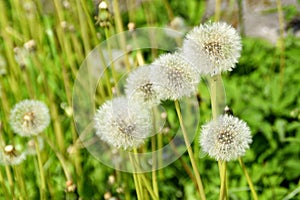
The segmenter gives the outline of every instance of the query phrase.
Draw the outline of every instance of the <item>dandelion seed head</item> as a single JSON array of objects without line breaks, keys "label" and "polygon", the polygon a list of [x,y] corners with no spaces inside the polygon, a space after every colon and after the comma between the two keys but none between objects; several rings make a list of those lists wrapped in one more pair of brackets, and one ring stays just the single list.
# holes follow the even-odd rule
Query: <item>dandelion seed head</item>
[{"label": "dandelion seed head", "polygon": [[200,137],[200,144],[204,152],[209,154],[209,156],[218,160],[227,161],[234,160],[244,155],[246,151],[250,146],[249,146],[252,141],[251,133],[249,128],[245,122],[237,118],[230,115],[225,114],[220,116],[216,119],[202,126],[202,133]]},{"label": "dandelion seed head", "polygon": [[[34,139],[32,139],[28,141],[26,145],[26,149],[25,152],[27,156],[30,155],[35,155],[37,154],[36,149],[36,144]],[[37,140],[38,138],[38,142],[39,150],[42,151],[44,147],[44,141],[42,137],[38,137]]]},{"label": "dandelion seed head", "polygon": [[161,56],[153,63],[152,75],[152,79],[155,84],[156,89],[160,95],[160,99],[164,100],[169,99],[174,100],[179,99],[185,96],[189,96],[195,93],[197,89],[197,86],[199,82],[199,77],[194,68],[190,64],[187,60],[185,60],[181,53],[177,52],[172,54],[168,53]]},{"label": "dandelion seed head", "polygon": [[154,85],[155,84],[151,79],[151,66],[142,66],[140,67],[139,67],[135,70],[131,72],[126,80],[125,91],[126,95],[128,99],[139,103],[144,105],[150,108],[160,103],[159,95],[157,91],[155,90]]},{"label": "dandelion seed head", "polygon": [[148,109],[143,108],[138,104],[132,101],[128,101],[125,97],[119,97],[109,101],[105,102],[97,111],[94,118],[96,134],[100,139],[109,144],[117,148],[129,149],[136,148],[143,144],[145,139],[150,135],[151,129],[151,117]]},{"label": "dandelion seed head", "polygon": [[186,35],[186,37],[183,43],[183,54],[197,67],[199,74],[206,74],[213,75],[218,74],[224,71],[231,71],[235,66],[239,59],[242,47],[241,43],[241,39],[237,31],[231,26],[223,22],[218,22],[214,23],[209,23],[196,27]]},{"label": "dandelion seed head", "polygon": [[19,135],[27,137],[40,134],[49,124],[50,122],[50,118],[49,111],[47,107],[43,102],[35,100],[24,100],[15,105],[15,106],[12,110],[10,116],[10,124],[14,132],[18,133]]},{"label": "dandelion seed head", "polygon": [[18,154],[18,153],[14,145],[9,144],[4,147],[3,152],[0,152],[0,164],[5,165],[17,165],[23,162],[26,158],[26,154],[24,153]]}]

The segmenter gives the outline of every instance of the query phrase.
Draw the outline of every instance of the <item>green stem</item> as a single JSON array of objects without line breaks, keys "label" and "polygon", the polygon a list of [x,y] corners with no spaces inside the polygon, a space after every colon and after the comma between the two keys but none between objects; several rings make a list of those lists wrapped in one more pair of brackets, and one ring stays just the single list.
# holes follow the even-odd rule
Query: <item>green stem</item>
[{"label": "green stem", "polygon": [[[212,114],[213,120],[216,120],[217,118],[221,113],[222,109],[224,109],[225,105],[225,92],[223,86],[222,79],[220,74],[217,74],[209,79],[210,94],[211,98],[211,102]],[[224,196],[227,200],[226,186],[227,188],[226,177],[226,165],[222,161],[218,161],[219,170],[220,174],[220,180],[221,184],[220,189],[220,199],[224,200]]]},{"label": "green stem", "polygon": [[[137,199],[139,200],[142,199],[142,192],[141,183],[140,185],[139,180],[137,176],[137,173],[133,172],[133,177],[136,191],[137,195]],[[133,168],[136,169],[136,163],[135,165],[134,159],[130,153],[129,157]]]},{"label": "green stem", "polygon": [[152,155],[152,186],[155,194],[159,199],[159,193],[158,189],[157,176],[156,172],[157,166],[157,161],[156,140],[155,133],[156,135],[156,121],[155,114],[156,110],[154,109],[152,109],[152,118],[153,130],[154,134],[151,138],[151,146],[153,154]]},{"label": "green stem", "polygon": [[13,166],[13,169],[16,175],[17,183],[18,181],[18,186],[20,190],[22,198],[23,200],[27,195],[26,186],[24,182],[24,180],[25,180],[22,172],[20,171],[23,169],[18,166]]},{"label": "green stem", "polygon": [[10,189],[12,197],[12,199],[15,199],[14,185],[12,175],[10,169],[11,168],[7,165],[5,165],[6,174],[7,176]]},{"label": "green stem", "polygon": [[285,49],[284,32],[284,18],[283,11],[282,7],[281,0],[277,0],[276,2],[277,6],[278,16],[280,32],[279,42],[280,54],[280,93],[281,93],[283,88],[284,82],[284,78],[285,60]]},{"label": "green stem", "polygon": [[39,145],[38,138],[36,137],[34,137],[35,144],[37,156],[39,168],[40,180],[40,189],[41,193],[40,195],[40,199],[46,199],[45,193],[46,191],[46,187],[45,176],[43,166],[41,154]]},{"label": "green stem", "polygon": [[194,171],[197,184],[198,190],[199,190],[199,194],[201,199],[204,200],[206,199],[204,190],[199,172],[196,164],[191,146],[190,141],[189,141],[185,127],[183,123],[182,114],[181,116],[180,106],[178,100],[175,100],[175,106],[177,114],[178,115],[179,121],[182,131],[184,139],[187,149],[189,155],[193,170]]},{"label": "green stem", "polygon": [[[54,152],[59,161],[64,172],[65,176],[67,180],[72,180],[71,172],[69,172],[67,164],[68,164],[66,160],[63,155],[59,152],[52,142],[46,137],[43,137],[43,138]],[[73,148],[77,148],[76,146]]]},{"label": "green stem", "polygon": [[0,169],[0,178],[1,188],[3,189],[3,193],[4,193],[6,199],[10,199],[9,196],[7,189],[4,182],[4,178],[2,174],[2,172]]},{"label": "green stem", "polygon": [[157,197],[159,197],[158,187],[156,171],[157,164],[156,160],[157,162],[156,149],[156,137],[154,136],[152,136],[151,140],[152,152],[155,152],[153,153],[152,164],[152,184],[154,192]]},{"label": "green stem", "polygon": [[253,184],[251,179],[246,169],[246,167],[242,159],[243,158],[240,158],[238,159],[240,164],[245,176],[246,176],[247,181],[251,191],[254,200],[258,200],[258,197]]},{"label": "green stem", "polygon": [[[107,52],[109,56],[109,62],[111,70],[112,75],[114,82],[114,87],[116,91],[116,94],[120,95],[120,92],[118,88],[118,82],[117,75],[115,70],[113,57],[112,53],[112,50],[109,38],[110,37],[110,33],[109,28],[104,28],[105,32],[107,48]],[[112,89],[111,86],[110,89]]]},{"label": "green stem", "polygon": [[141,175],[141,180],[142,178],[143,183],[145,186],[147,190],[151,196],[153,200],[158,200],[159,198],[157,197],[152,189],[150,184],[146,177],[145,178],[144,174],[138,174]]},{"label": "green stem", "polygon": [[168,1],[169,0],[163,0],[163,3],[166,9],[168,16],[168,17],[171,22],[174,18],[174,14],[172,9]]},{"label": "green stem", "polygon": [[[114,13],[115,17],[114,16],[116,27],[117,33],[119,33],[123,32],[123,27],[122,18],[120,13],[119,4],[119,0],[113,0]],[[131,67],[130,66],[129,58],[127,53],[125,53],[126,51],[126,41],[125,34],[120,34],[120,40],[121,48],[125,54],[124,56],[125,60],[124,59],[126,68],[128,71],[129,72]]]},{"label": "green stem", "polygon": [[220,175],[221,180],[220,193],[219,200],[229,199],[227,198],[226,185],[226,161],[219,161]]},{"label": "green stem", "polygon": [[215,3],[215,20],[216,22],[220,20],[221,14],[221,4],[222,0],[216,0]]}]

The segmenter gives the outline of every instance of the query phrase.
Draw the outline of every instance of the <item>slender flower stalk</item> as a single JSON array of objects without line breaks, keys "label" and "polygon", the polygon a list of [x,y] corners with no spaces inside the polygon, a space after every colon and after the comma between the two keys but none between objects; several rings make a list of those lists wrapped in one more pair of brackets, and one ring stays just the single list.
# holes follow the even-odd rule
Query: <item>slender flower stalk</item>
[{"label": "slender flower stalk", "polygon": [[[224,108],[225,102],[225,92],[222,81],[221,74],[217,74],[209,78],[209,83],[211,102],[212,116],[213,120],[216,120],[217,118],[221,113],[222,108]],[[226,189],[227,191],[227,186],[226,180],[227,182],[226,173],[226,166],[225,162],[219,161],[218,160],[218,165],[219,169],[221,186],[220,187],[220,194],[219,198],[227,199],[227,194]]]},{"label": "slender flower stalk", "polygon": [[40,150],[38,138],[36,137],[33,139],[35,140],[35,144],[37,156],[38,163],[39,167],[40,183],[40,199],[46,199],[46,185],[44,169],[43,165],[42,158]]},{"label": "slender flower stalk", "polygon": [[226,172],[226,168],[227,162],[225,161],[218,161],[220,172],[220,176],[221,184],[220,189],[219,200],[222,200],[227,199],[227,188],[226,190],[227,185]]},{"label": "slender flower stalk", "polygon": [[193,170],[194,171],[197,184],[199,194],[201,199],[204,200],[206,199],[204,190],[200,175],[195,161],[193,152],[191,146],[190,142],[188,139],[184,124],[183,123],[182,114],[181,116],[180,106],[178,100],[175,101],[175,106],[177,114],[179,119],[180,127],[181,127],[184,138],[184,139],[187,149],[189,155]]},{"label": "slender flower stalk", "polygon": [[258,197],[252,181],[251,178],[248,173],[246,169],[246,167],[241,157],[238,159],[241,167],[244,173],[244,175],[245,175],[249,186],[254,200],[258,200]]},{"label": "slender flower stalk", "polygon": [[4,181],[4,177],[3,176],[2,171],[0,171],[0,181],[1,187],[3,190],[4,195],[6,199],[9,199],[9,194]]},{"label": "slender flower stalk", "polygon": [[[133,177],[136,191],[137,195],[137,199],[142,199],[142,188],[139,180],[137,176],[137,173],[133,173]],[[135,164],[134,159],[132,155],[130,154],[129,158],[130,158],[131,163],[134,168],[136,168],[136,162]]]}]

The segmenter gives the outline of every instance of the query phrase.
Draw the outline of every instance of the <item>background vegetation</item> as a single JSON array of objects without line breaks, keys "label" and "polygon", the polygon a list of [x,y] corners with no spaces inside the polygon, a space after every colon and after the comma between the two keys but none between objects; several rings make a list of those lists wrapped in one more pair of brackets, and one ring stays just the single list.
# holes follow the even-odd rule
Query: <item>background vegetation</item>
[{"label": "background vegetation", "polygon": [[[208,5],[203,1],[169,1],[165,0],[141,1],[108,1],[109,8],[107,12],[98,10],[98,2],[79,0],[69,1],[53,0],[49,1],[37,0],[9,0],[0,2],[0,84],[1,88],[0,133],[2,152],[7,144],[14,144],[19,154],[27,149],[30,138],[23,138],[13,132],[9,124],[9,114],[12,107],[18,102],[24,99],[37,99],[46,103],[50,109],[51,123],[43,134],[44,147],[42,151],[43,166],[46,174],[47,194],[52,199],[74,198],[89,199],[102,199],[110,196],[120,199],[135,199],[136,195],[131,174],[116,171],[103,165],[80,145],[72,116],[72,89],[79,67],[91,50],[107,37],[127,29],[127,24],[132,21],[136,27],[147,27],[151,26],[164,27],[168,26],[180,31],[186,31],[210,18],[207,12]],[[284,38],[279,38],[275,45],[264,40],[243,35],[243,51],[238,65],[234,71],[223,76],[227,97],[227,104],[231,106],[235,114],[248,123],[253,133],[253,142],[244,159],[260,199],[300,199],[300,172],[299,168],[300,146],[300,41],[291,30],[286,29]],[[26,160],[19,165],[14,166],[3,164],[0,168],[0,199],[11,199],[13,189],[15,197],[22,199],[22,188],[26,190],[27,199],[39,199],[39,175],[36,156],[27,156]],[[197,192],[185,168],[190,168],[188,155],[184,154],[179,160],[158,172],[159,191],[161,199],[198,199]],[[193,147],[208,199],[218,199],[219,185],[219,176],[218,167],[215,161],[201,154],[198,142],[194,142]],[[228,183],[230,199],[251,199],[249,188],[238,162],[229,162],[228,167]],[[209,94],[204,82],[200,85],[201,109],[201,122],[207,122],[211,117]],[[277,13],[283,12],[284,16],[283,21],[286,25],[297,16],[297,10],[292,6],[269,11]],[[222,18],[238,28],[241,24],[238,7],[234,15],[222,12]],[[185,23],[183,29],[173,26],[170,22],[177,16],[181,16]],[[142,52],[144,59],[150,63],[152,58],[148,52]],[[136,55],[132,55],[133,63],[138,64]],[[78,191],[70,190],[70,186],[76,186]],[[299,23],[290,27],[296,29]]]}]

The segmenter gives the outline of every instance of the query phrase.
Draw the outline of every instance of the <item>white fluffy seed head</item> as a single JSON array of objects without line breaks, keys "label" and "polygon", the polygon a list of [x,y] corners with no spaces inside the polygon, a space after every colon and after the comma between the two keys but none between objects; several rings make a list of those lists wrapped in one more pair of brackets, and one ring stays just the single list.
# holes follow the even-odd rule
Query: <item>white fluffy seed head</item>
[{"label": "white fluffy seed head", "polygon": [[96,134],[100,139],[109,144],[117,148],[130,149],[136,148],[143,144],[145,139],[150,135],[151,131],[151,117],[148,109],[143,108],[138,104],[128,100],[124,97],[119,97],[109,101],[105,102],[97,111],[95,115],[94,119]]},{"label": "white fluffy seed head", "polygon": [[127,98],[132,101],[137,102],[149,108],[150,108],[160,103],[160,99],[159,98],[158,93],[155,89],[154,84],[151,79],[151,66],[141,66],[131,72],[126,80],[125,91]]},{"label": "white fluffy seed head", "polygon": [[249,146],[252,141],[251,133],[249,128],[246,123],[238,118],[231,115],[220,115],[217,119],[210,122],[202,126],[202,132],[200,138],[200,143],[202,150],[206,153],[211,157],[217,160],[227,161],[234,160],[244,155]]},{"label": "white fluffy seed head", "polygon": [[185,96],[189,96],[193,94],[197,91],[197,87],[199,82],[199,76],[194,68],[190,64],[182,55],[180,52],[176,52],[172,54],[171,53],[165,54],[161,56],[153,62],[152,73],[152,80],[155,84],[155,88],[160,95],[160,99],[164,100],[168,99],[175,100],[179,99]]},{"label": "white fluffy seed head", "polygon": [[15,146],[11,145],[6,145],[3,150],[5,151],[1,152],[3,151],[0,151],[0,164],[3,165],[17,165],[23,162],[26,158],[26,153],[22,152],[24,153],[18,154],[20,153],[16,150]]},{"label": "white fluffy seed head", "polygon": [[237,31],[231,26],[223,22],[217,22],[215,23],[207,23],[203,25],[196,27],[187,34],[184,40],[183,45],[183,53],[186,57],[189,60],[196,66],[200,74],[208,75],[212,75],[219,74],[224,71],[231,71],[235,66],[240,56],[242,47],[241,42],[241,38]]},{"label": "white fluffy seed head", "polygon": [[15,105],[11,112],[10,117],[10,124],[14,132],[15,132],[22,136],[28,137],[39,134],[49,125],[50,121],[50,117],[48,108],[43,102],[36,100],[24,100]]}]

